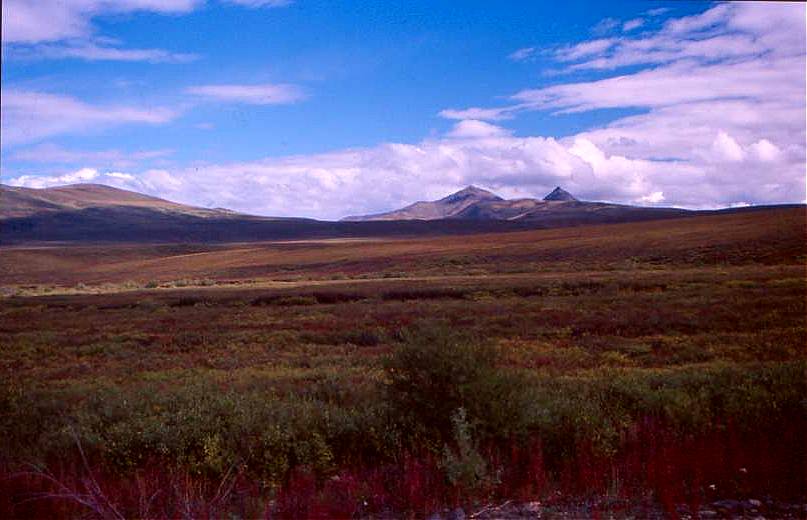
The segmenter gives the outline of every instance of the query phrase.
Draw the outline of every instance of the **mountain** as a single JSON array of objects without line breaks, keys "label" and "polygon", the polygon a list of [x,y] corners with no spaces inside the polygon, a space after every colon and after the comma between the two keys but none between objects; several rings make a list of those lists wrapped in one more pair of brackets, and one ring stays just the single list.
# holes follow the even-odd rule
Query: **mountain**
[{"label": "mountain", "polygon": [[349,216],[342,219],[342,221],[383,221],[406,220],[435,220],[455,217],[470,207],[483,203],[503,201],[503,199],[488,191],[474,186],[469,186],[457,192],[436,201],[423,201],[415,203],[398,210],[378,214],[362,216]]},{"label": "mountain", "polygon": [[563,190],[554,190],[549,196],[552,200],[525,199],[506,200],[488,191],[472,186],[436,201],[416,203],[397,211],[336,222],[299,218],[281,218],[246,215],[223,209],[207,209],[184,205],[129,191],[99,185],[80,184],[55,188],[37,189],[0,186],[0,245],[46,242],[85,243],[212,243],[339,238],[382,237],[404,237],[508,232],[544,228],[652,220],[734,212],[757,211],[765,207],[696,212],[672,208],[649,208],[578,200]]},{"label": "mountain", "polygon": [[[481,220],[471,223],[465,220],[395,220],[375,222],[332,222],[301,218],[267,217],[242,214],[224,209],[208,209],[184,205],[130,191],[94,184],[77,184],[68,186],[40,189],[23,188],[0,185],[0,245],[37,242],[130,242],[134,243],[187,242],[224,242],[394,236],[415,236],[445,234],[464,234],[529,229],[531,225],[518,225],[492,220]],[[499,198],[486,191],[469,188],[462,193],[445,199],[445,203],[458,211],[475,201]]]},{"label": "mountain", "polygon": [[560,187],[556,187],[556,188],[542,199],[545,201],[577,201],[577,199],[568,192]]},{"label": "mountain", "polygon": [[556,188],[541,200],[528,198],[506,200],[490,192],[473,186],[464,189],[437,201],[418,202],[399,210],[374,215],[345,217],[346,221],[430,220],[445,219],[486,220],[514,221],[561,225],[575,225],[585,223],[598,223],[619,222],[683,216],[691,212],[681,209],[631,206],[607,203],[581,201],[560,187]]},{"label": "mountain", "polygon": [[65,186],[37,189],[0,185],[0,219],[27,217],[43,213],[73,211],[94,208],[127,207],[153,211],[167,214],[186,215],[201,217],[217,217],[233,213],[227,210],[215,209],[213,210],[184,205],[126,190],[98,184],[76,184]]}]

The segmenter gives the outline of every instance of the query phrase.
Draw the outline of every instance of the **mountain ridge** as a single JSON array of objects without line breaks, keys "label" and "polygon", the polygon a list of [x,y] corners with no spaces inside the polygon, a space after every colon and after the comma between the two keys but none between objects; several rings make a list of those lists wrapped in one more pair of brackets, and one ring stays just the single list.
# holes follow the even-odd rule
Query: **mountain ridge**
[{"label": "mountain ridge", "polygon": [[343,217],[340,221],[350,222],[365,221],[411,220],[434,220],[450,218],[461,212],[472,205],[485,201],[500,201],[505,200],[489,191],[470,185],[458,191],[435,201],[419,201],[397,210],[377,214]]},{"label": "mountain ridge", "polygon": [[[764,206],[708,211],[695,211],[672,208],[654,208],[572,200],[504,199],[486,190],[470,186],[436,201],[416,203],[408,206],[410,213],[425,209],[435,217],[427,219],[407,218],[396,220],[391,212],[386,219],[358,221],[323,221],[303,218],[254,216],[221,209],[196,208],[125,190],[99,185],[71,185],[57,188],[35,189],[0,186],[0,245],[47,242],[74,243],[209,243],[375,237],[408,237],[510,232],[537,229],[632,222],[749,211],[765,210]],[[779,205],[766,208],[804,208],[804,205]]]},{"label": "mountain ridge", "polygon": [[342,221],[360,222],[365,221],[416,220],[461,219],[474,220],[532,221],[539,220],[568,220],[581,219],[587,221],[597,220],[591,216],[614,218],[618,220],[621,213],[631,213],[634,217],[643,212],[646,216],[685,214],[689,211],[683,209],[634,206],[602,202],[592,202],[580,200],[559,186],[541,199],[531,198],[505,199],[489,191],[472,185],[435,201],[419,201],[400,209],[376,214],[344,217]]}]

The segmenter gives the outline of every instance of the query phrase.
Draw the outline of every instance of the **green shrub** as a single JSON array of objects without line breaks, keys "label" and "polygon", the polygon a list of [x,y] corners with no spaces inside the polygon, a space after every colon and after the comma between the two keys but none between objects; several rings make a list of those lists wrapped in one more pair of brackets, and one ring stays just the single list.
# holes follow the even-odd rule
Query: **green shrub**
[{"label": "green shrub", "polygon": [[454,428],[451,419],[456,410],[461,408],[467,411],[470,421],[484,434],[494,436],[507,436],[522,428],[527,395],[522,379],[496,367],[499,351],[493,344],[465,334],[454,332],[444,326],[434,325],[403,332],[404,341],[384,363],[389,380],[386,397],[410,430],[443,442],[452,438]]}]

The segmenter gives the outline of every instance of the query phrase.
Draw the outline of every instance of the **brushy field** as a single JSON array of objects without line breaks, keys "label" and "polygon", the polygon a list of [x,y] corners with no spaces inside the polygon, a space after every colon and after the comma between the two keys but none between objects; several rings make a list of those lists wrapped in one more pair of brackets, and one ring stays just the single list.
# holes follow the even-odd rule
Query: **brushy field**
[{"label": "brushy field", "polygon": [[558,501],[590,497],[650,501],[674,515],[681,503],[692,509],[718,498],[760,498],[805,502],[807,416],[804,210],[791,210],[670,221],[456,238],[273,244],[14,248],[0,252],[7,296],[0,301],[0,515],[4,517],[269,517],[276,518],[423,516],[449,505],[475,509],[509,500]]}]

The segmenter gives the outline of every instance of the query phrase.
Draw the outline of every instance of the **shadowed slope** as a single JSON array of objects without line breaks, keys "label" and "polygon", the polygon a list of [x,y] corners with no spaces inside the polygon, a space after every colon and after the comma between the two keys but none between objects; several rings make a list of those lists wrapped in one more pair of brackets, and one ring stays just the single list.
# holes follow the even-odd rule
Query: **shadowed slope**
[{"label": "shadowed slope", "polygon": [[319,221],[311,219],[250,216],[225,210],[197,208],[106,186],[92,185],[75,185],[41,190],[4,187],[0,190],[0,245],[35,242],[219,243],[270,240],[290,240],[331,238],[460,235],[626,222],[634,222],[743,211],[764,211],[762,207],[713,211],[691,211],[673,208],[653,208],[571,200],[550,201],[531,199],[505,200],[491,193],[472,186],[438,201],[418,203],[388,216],[368,217],[363,221]]},{"label": "shadowed slope", "polygon": [[[443,277],[471,272],[482,276],[522,272],[530,274],[582,266],[607,270],[637,263],[678,265],[803,263],[805,256],[805,209],[801,208],[772,208],[731,212],[686,218],[610,225],[583,226],[504,233],[454,236],[284,242],[258,242],[247,244],[162,244],[20,246],[0,249],[0,284],[29,283],[121,282],[128,280],[172,280],[187,278],[296,280],[300,277],[356,276],[385,278],[388,273]],[[406,224],[428,226],[426,222],[406,223],[355,223],[354,226],[400,226]]]},{"label": "shadowed slope", "polygon": [[456,217],[465,210],[478,204],[486,202],[499,202],[504,200],[489,191],[473,186],[469,186],[464,189],[436,201],[420,201],[398,210],[377,214],[361,216],[349,216],[342,219],[344,221],[369,221],[392,220],[435,220]]}]

